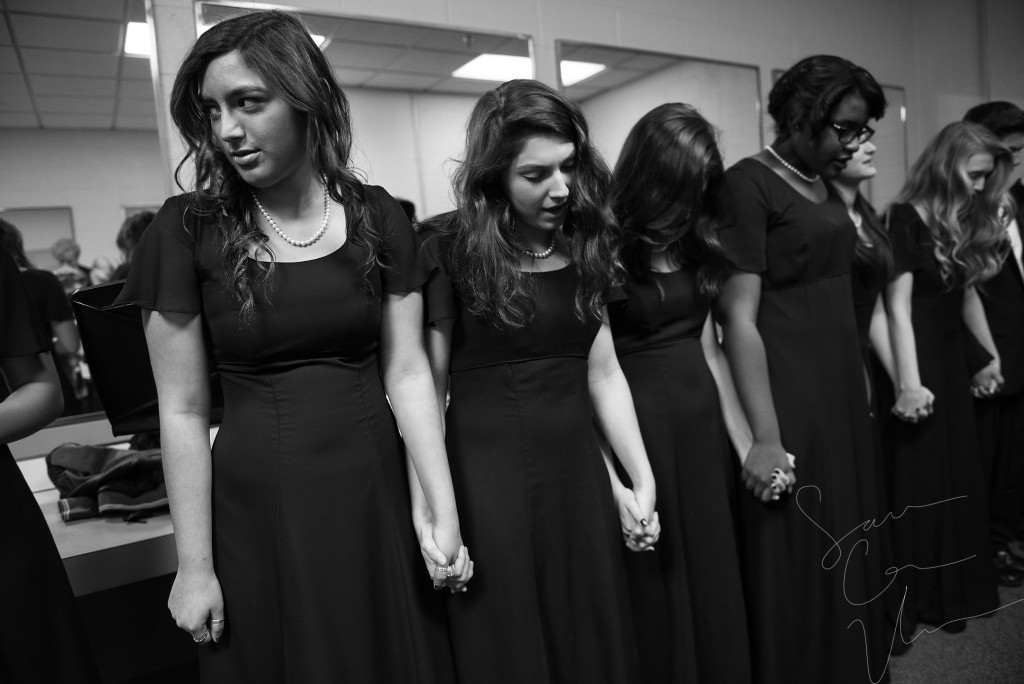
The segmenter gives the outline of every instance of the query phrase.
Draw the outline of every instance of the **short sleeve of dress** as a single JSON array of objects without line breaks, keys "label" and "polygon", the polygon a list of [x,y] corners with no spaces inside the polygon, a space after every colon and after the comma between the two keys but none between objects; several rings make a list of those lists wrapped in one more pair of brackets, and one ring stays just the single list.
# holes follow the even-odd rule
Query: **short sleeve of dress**
[{"label": "short sleeve of dress", "polygon": [[405,293],[420,289],[423,284],[424,279],[418,264],[419,240],[400,204],[382,188],[375,186],[366,186],[367,202],[373,209],[372,213],[375,219],[382,222],[381,231],[388,243],[388,249],[383,261],[388,268],[381,269],[382,289],[387,293]]},{"label": "short sleeve of dress", "polygon": [[[17,266],[7,250],[0,246],[0,358],[11,358],[44,352],[51,349],[51,342],[38,319],[29,295]],[[4,383],[0,379],[0,388]]]},{"label": "short sleeve of dress", "polygon": [[761,165],[756,161],[747,158],[727,170],[723,202],[725,220],[719,235],[729,258],[737,269],[753,273],[762,273],[767,269],[766,250],[769,215],[769,203],[762,180],[753,165]]},{"label": "short sleeve of dress", "polygon": [[888,229],[893,251],[894,271],[896,275],[917,270],[922,267],[924,263],[921,251],[921,244],[922,240],[921,229],[925,227],[913,206],[909,204],[896,204],[890,208],[888,218]]},{"label": "short sleeve of dress", "polygon": [[455,319],[457,312],[449,268],[449,253],[444,234],[427,228],[421,232],[422,243],[420,250],[420,269],[424,276],[423,294],[425,310],[424,320],[427,326],[446,319]]},{"label": "short sleeve of dress", "polygon": [[195,259],[197,221],[190,219],[190,195],[180,195],[167,200],[143,234],[132,256],[132,263],[125,286],[116,303],[121,304],[133,303],[144,309],[176,313],[197,314],[202,311],[201,286]]}]

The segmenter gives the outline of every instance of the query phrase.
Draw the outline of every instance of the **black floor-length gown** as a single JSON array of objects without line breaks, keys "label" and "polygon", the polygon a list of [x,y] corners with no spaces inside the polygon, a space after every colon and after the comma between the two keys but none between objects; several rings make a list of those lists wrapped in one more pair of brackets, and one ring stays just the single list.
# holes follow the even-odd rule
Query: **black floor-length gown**
[{"label": "black floor-length gown", "polygon": [[657,485],[657,506],[663,530],[654,553],[626,553],[626,564],[644,682],[749,683],[751,676],[744,601],[736,539],[736,488],[739,482],[737,463],[728,443],[716,387],[701,346],[701,336],[711,302],[697,287],[695,268],[685,267],[672,273],[651,273],[652,282],[632,282],[625,289],[628,299],[608,305],[619,362],[628,380],[646,448]]},{"label": "black floor-length gown", "polygon": [[362,274],[367,251],[352,238],[353,214],[346,208],[349,239],[337,251],[317,259],[276,264],[268,291],[257,295],[258,309],[250,327],[240,322],[238,305],[225,290],[218,234],[209,215],[196,215],[188,194],[168,200],[138,246],[122,300],[135,302],[145,309],[200,314],[225,397],[224,417],[213,448],[213,495],[214,562],[225,600],[226,633],[221,644],[200,646],[201,679],[218,684],[233,682],[449,682],[453,680],[443,609],[425,571],[411,523],[404,453],[379,375],[378,341],[383,295],[418,289],[416,239],[399,205],[379,188],[367,186],[367,203],[387,242],[386,269],[373,267],[367,292]]},{"label": "black floor-length gown", "polygon": [[527,274],[532,289],[533,317],[524,327],[506,331],[473,314],[451,290],[447,240],[435,235],[424,240],[424,261],[431,271],[426,290],[428,323],[454,318],[450,364],[450,403],[446,416],[446,440],[464,539],[477,568],[466,594],[446,597],[458,678],[461,684],[532,683],[564,684],[639,681],[621,550],[622,543],[608,475],[596,442],[588,386],[588,355],[601,321],[580,322],[574,311],[575,271],[571,265],[556,271]]},{"label": "black floor-length gown", "polygon": [[[63,564],[47,524],[31,491],[7,446],[0,446],[0,682],[19,684],[42,682],[92,683],[100,681],[92,653]],[[13,358],[49,352],[53,344],[33,312],[33,306],[15,263],[4,248],[0,246],[0,358]],[[7,397],[7,386],[0,376],[0,399]]]},{"label": "black floor-length gown", "polygon": [[998,605],[988,525],[987,497],[979,448],[962,325],[963,285],[946,286],[935,258],[932,234],[911,205],[901,204],[891,207],[890,228],[897,274],[913,273],[912,318],[920,382],[935,394],[934,414],[914,425],[890,420],[893,441],[891,495],[896,512],[915,506],[893,528],[897,564],[901,566],[912,564],[920,569],[909,568],[899,574],[900,585],[908,587],[903,616],[911,622],[941,625],[994,610]]},{"label": "black floor-length gown", "polygon": [[[761,275],[762,285],[757,324],[766,352],[770,383],[784,448],[796,456],[797,489],[777,502],[764,504],[747,494],[740,494],[741,551],[748,611],[754,681],[768,683],[878,681],[886,665],[888,640],[880,591],[883,585],[882,546],[875,535],[862,532],[861,525],[887,512],[877,510],[876,477],[871,430],[865,404],[867,395],[853,308],[850,274],[856,231],[840,202],[811,202],[765,165],[748,157],[726,172],[736,219],[721,235],[739,269]],[[861,539],[876,546],[856,545]]]}]

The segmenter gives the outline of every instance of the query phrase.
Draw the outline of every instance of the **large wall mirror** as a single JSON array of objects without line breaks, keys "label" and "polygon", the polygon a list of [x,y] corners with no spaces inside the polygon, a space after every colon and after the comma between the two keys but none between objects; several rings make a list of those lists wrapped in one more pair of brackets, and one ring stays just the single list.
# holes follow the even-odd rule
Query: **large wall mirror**
[{"label": "large wall mirror", "polygon": [[720,132],[720,147],[727,166],[756,152],[762,144],[760,102],[759,69],[755,66],[720,62],[688,57],[564,41],[557,41],[561,88],[578,102],[586,115],[596,144],[610,165],[614,166],[629,131],[641,116],[658,105],[668,102],[682,102],[696,107]]},{"label": "large wall mirror", "polygon": [[[450,176],[453,160],[461,157],[467,119],[479,96],[509,78],[532,78],[534,73],[530,39],[520,35],[505,35],[300,11],[299,13],[337,73],[351,104],[354,133],[354,165],[374,184],[382,185],[393,195],[414,202],[419,218],[451,210]],[[202,3],[197,11],[201,29],[230,15],[253,10],[253,3]]]}]

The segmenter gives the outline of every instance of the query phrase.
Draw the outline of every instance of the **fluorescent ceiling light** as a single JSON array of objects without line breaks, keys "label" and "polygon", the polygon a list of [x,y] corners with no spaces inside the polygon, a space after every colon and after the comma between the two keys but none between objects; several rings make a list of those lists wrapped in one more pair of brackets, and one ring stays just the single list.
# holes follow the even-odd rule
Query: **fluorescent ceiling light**
[{"label": "fluorescent ceiling light", "polygon": [[127,26],[124,49],[124,54],[139,57],[150,57],[150,37],[148,27],[145,22],[129,22]]},{"label": "fluorescent ceiling light", "polygon": [[562,85],[566,87],[571,86],[587,79],[607,69],[605,65],[601,64],[575,61],[562,60],[560,64],[561,77]]},{"label": "fluorescent ceiling light", "polygon": [[323,48],[326,37],[322,35],[316,34],[309,34],[314,41],[318,47]]},{"label": "fluorescent ceiling light", "polygon": [[485,53],[478,56],[457,69],[451,74],[457,78],[502,82],[514,79],[528,79],[533,77],[533,67],[532,60],[528,57],[511,56]]}]

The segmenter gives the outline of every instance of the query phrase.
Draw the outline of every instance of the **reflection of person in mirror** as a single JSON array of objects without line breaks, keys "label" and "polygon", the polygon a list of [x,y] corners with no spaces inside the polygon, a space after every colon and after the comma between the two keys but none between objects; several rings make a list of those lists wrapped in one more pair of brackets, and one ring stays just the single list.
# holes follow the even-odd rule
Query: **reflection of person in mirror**
[{"label": "reflection of person in mirror", "polygon": [[[754,438],[741,475],[751,495],[739,496],[740,540],[751,640],[752,668],[761,682],[865,682],[877,675],[869,669],[884,666],[884,615],[881,601],[856,606],[845,597],[875,597],[885,577],[878,553],[861,557],[849,568],[826,568],[821,564],[828,548],[825,537],[809,524],[791,494],[772,501],[772,472],[781,473],[788,481],[816,487],[822,496],[799,502],[809,515],[848,530],[877,513],[876,471],[850,281],[857,232],[827,181],[837,176],[871,132],[867,122],[884,114],[885,98],[880,86],[867,71],[839,57],[819,55],[803,59],[784,73],[770,91],[768,110],[775,124],[776,138],[763,151],[734,165],[726,173],[731,213],[720,236],[737,268],[724,282],[714,308],[723,330],[723,343]],[[867,625],[870,642],[866,653],[862,634],[848,628],[856,619]],[[787,451],[796,456],[796,472],[790,466]]]},{"label": "reflection of person in mirror", "polygon": [[904,641],[915,624],[942,625],[947,632],[962,631],[966,618],[995,608],[998,604],[987,523],[987,503],[965,346],[965,328],[988,355],[974,381],[978,396],[990,397],[1003,386],[999,357],[976,289],[999,270],[1005,244],[1006,183],[1011,169],[1010,152],[987,130],[973,123],[955,122],[940,130],[914,164],[897,199],[889,209],[888,222],[894,253],[895,277],[885,286],[897,380],[896,417],[921,416],[918,421],[891,421],[891,485],[893,509],[962,496],[952,504],[925,510],[893,527],[896,565],[929,568],[960,559],[969,559],[937,570],[909,570],[900,574],[900,582],[908,587],[904,610]]},{"label": "reflection of person in mirror", "polygon": [[644,115],[628,134],[613,176],[612,205],[622,231],[622,257],[628,272],[627,298],[608,305],[618,358],[631,388],[643,437],[658,487],[658,506],[662,519],[674,521],[665,527],[654,554],[630,554],[626,560],[644,682],[749,682],[751,678],[745,611],[735,535],[736,474],[726,426],[731,427],[739,452],[746,453],[752,439],[716,335],[709,307],[730,267],[717,234],[721,218],[720,195],[725,172],[713,127],[693,108],[684,104],[665,104]]},{"label": "reflection of person in mirror", "polygon": [[[641,438],[627,384],[616,359],[605,307],[617,268],[613,248],[613,220],[605,202],[610,174],[593,146],[580,108],[567,97],[536,81],[512,80],[485,94],[477,103],[468,122],[465,156],[454,179],[457,211],[426,223],[423,255],[430,277],[426,286],[428,347],[441,407],[450,388],[446,436],[463,526],[481,567],[480,581],[467,595],[447,603],[458,676],[465,682],[623,682],[640,680],[620,542],[639,552],[653,546],[659,531],[653,478]],[[595,416],[632,483],[612,490],[595,431]]]},{"label": "reflection of person in mirror", "polygon": [[63,237],[54,242],[50,250],[52,255],[59,264],[52,271],[59,279],[66,294],[69,298],[77,290],[90,284],[90,273],[91,269],[79,263],[81,250],[78,244],[72,239],[68,237]]},{"label": "reflection of person in mirror", "polygon": [[[179,70],[171,96],[171,116],[189,147],[185,161],[195,164],[195,191],[168,199],[137,245],[121,301],[140,305],[158,393],[163,458],[179,565],[168,603],[175,621],[200,647],[200,677],[208,682],[454,681],[439,588],[460,591],[473,573],[460,529],[422,332],[422,306],[416,237],[399,205],[380,187],[364,185],[348,165],[352,136],[348,103],[327,61],[299,19],[284,12],[256,12],[224,20],[198,38]],[[209,376],[215,369],[224,392],[224,417],[211,452]],[[417,475],[417,498],[410,504],[409,471]]]},{"label": "reflection of person in mirror", "polygon": [[52,344],[49,334],[38,320],[32,298],[26,289],[17,266],[6,249],[0,245],[0,521],[0,549],[4,549],[0,565],[0,678],[6,682],[100,682],[90,647],[61,558],[37,502],[6,445],[38,431],[61,413],[61,394],[50,351]]},{"label": "reflection of person in mirror", "polygon": [[21,233],[17,228],[7,221],[0,219],[0,242],[12,256],[21,272],[26,287],[32,299],[37,316],[42,323],[49,328],[53,342],[52,353],[64,401],[64,415],[73,415],[79,412],[79,402],[76,387],[78,375],[80,336],[69,303],[60,282],[53,273],[33,267],[26,254]]},{"label": "reflection of person in mirror", "polygon": [[116,267],[111,275],[110,280],[121,280],[126,278],[130,267],[134,251],[145,230],[152,222],[155,217],[155,213],[148,211],[143,211],[129,217],[122,223],[116,238],[116,244],[122,255],[122,262]]}]

